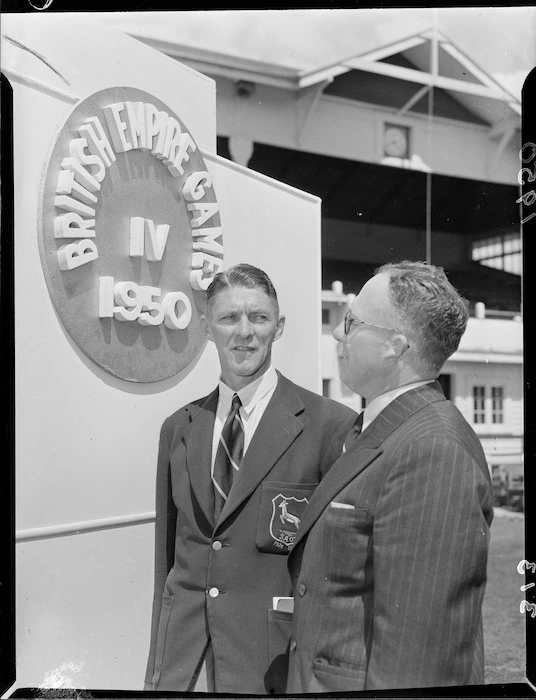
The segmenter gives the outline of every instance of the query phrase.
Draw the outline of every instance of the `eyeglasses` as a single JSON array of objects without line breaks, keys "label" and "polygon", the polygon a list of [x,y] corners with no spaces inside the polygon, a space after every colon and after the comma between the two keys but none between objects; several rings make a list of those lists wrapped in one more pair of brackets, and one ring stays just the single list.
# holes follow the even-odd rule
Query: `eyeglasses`
[{"label": "eyeglasses", "polygon": [[364,322],[353,317],[348,310],[345,316],[344,321],[344,331],[345,335],[349,334],[352,324],[355,324],[357,326],[368,326],[382,329],[392,331],[398,333],[402,333],[396,329],[382,326],[376,324],[372,324]]}]

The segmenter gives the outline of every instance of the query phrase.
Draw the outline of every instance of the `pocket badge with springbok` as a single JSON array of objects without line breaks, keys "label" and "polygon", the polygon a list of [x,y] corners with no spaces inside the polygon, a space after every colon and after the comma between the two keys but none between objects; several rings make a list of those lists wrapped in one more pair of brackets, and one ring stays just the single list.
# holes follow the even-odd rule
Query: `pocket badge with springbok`
[{"label": "pocket badge with springbok", "polygon": [[304,510],[309,501],[306,497],[299,499],[293,496],[285,496],[280,493],[272,500],[272,513],[270,523],[270,534],[276,541],[289,548],[293,546]]}]

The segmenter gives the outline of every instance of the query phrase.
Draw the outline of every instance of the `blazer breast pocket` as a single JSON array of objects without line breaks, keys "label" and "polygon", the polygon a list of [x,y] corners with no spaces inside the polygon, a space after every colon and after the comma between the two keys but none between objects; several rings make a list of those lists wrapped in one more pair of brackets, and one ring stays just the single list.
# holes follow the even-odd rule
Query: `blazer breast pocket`
[{"label": "blazer breast pocket", "polygon": [[261,500],[257,524],[256,539],[256,546],[259,551],[276,554],[288,554],[294,543],[305,509],[308,504],[317,484],[308,484],[266,481],[261,484]]},{"label": "blazer breast pocket", "polygon": [[341,583],[345,582],[351,585],[360,587],[364,585],[367,561],[372,541],[373,518],[367,509],[358,507],[352,508],[342,508],[329,505],[322,515],[319,521],[319,534],[322,550],[319,554],[327,565],[327,571]]}]

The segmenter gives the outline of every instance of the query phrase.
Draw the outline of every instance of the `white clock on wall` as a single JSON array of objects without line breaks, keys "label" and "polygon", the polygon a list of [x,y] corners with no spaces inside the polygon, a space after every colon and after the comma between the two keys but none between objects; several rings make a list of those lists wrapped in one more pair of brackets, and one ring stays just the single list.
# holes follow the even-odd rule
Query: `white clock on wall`
[{"label": "white clock on wall", "polygon": [[410,158],[409,147],[409,127],[392,124],[384,123],[383,142],[384,156],[388,156],[402,158]]}]

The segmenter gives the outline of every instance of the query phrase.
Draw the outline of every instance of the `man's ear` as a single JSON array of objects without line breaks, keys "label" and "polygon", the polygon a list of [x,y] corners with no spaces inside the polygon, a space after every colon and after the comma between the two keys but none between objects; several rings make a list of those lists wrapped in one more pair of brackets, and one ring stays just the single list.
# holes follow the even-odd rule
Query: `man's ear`
[{"label": "man's ear", "polygon": [[279,339],[281,336],[283,332],[285,324],[285,316],[280,316],[277,323],[277,327],[276,332],[274,337],[274,341]]},{"label": "man's ear", "polygon": [[208,318],[206,314],[204,314],[200,316],[200,320],[205,334],[208,339],[214,342],[214,340],[210,324]]},{"label": "man's ear", "polygon": [[398,358],[402,356],[409,347],[408,341],[405,335],[401,333],[396,333],[390,341],[389,347],[386,353],[386,357]]}]

